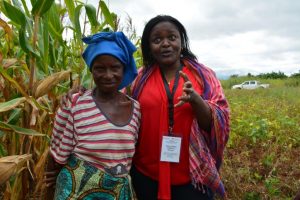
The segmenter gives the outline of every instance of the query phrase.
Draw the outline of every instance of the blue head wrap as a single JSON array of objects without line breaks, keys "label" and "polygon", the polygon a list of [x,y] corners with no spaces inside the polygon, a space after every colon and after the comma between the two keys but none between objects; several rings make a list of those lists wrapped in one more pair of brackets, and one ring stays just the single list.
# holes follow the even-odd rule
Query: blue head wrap
[{"label": "blue head wrap", "polygon": [[100,32],[88,37],[83,38],[82,41],[88,45],[84,52],[82,56],[90,70],[92,66],[93,61],[97,56],[102,55],[110,55],[115,57],[121,61],[124,67],[123,79],[118,89],[121,89],[127,86],[136,78],[137,74],[136,64],[134,59],[133,54],[136,50],[136,48],[126,37],[123,32]]}]

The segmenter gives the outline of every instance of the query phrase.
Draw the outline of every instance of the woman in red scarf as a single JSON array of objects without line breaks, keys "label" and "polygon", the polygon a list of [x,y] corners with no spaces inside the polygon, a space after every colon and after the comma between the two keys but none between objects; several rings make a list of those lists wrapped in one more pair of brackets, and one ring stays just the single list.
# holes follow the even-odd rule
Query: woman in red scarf
[{"label": "woman in red scarf", "polygon": [[229,109],[219,81],[212,70],[197,62],[196,57],[190,50],[186,31],[183,25],[175,18],[163,15],[155,17],[146,24],[142,37],[142,49],[144,65],[133,85],[132,96],[140,102],[141,107],[142,119],[136,151],[133,161],[133,166],[131,174],[138,200],[167,199],[191,200],[196,199],[213,199],[214,193],[218,193],[222,196],[225,196],[224,186],[220,178],[218,171],[222,161],[223,153],[229,134]]}]

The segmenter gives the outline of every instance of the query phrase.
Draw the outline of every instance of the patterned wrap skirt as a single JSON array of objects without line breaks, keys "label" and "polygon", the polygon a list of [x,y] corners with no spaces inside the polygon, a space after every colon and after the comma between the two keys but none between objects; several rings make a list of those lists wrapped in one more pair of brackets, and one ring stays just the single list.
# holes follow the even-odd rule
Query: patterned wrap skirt
[{"label": "patterned wrap skirt", "polygon": [[115,177],[105,172],[100,170],[89,163],[81,160],[73,156],[72,155],[66,164],[62,169],[58,175],[56,182],[56,188],[54,198],[56,200],[110,200],[132,200],[136,199],[131,183],[129,175],[125,177]]}]

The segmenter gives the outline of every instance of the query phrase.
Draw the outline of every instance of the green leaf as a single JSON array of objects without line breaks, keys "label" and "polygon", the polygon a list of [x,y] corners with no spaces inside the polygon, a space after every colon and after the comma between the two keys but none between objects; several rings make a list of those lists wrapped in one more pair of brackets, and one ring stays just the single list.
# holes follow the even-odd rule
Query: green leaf
[{"label": "green leaf", "polygon": [[4,132],[0,130],[0,138],[4,136],[6,134]]},{"label": "green leaf", "polygon": [[29,45],[28,38],[27,39],[26,34],[24,28],[21,28],[19,31],[19,40],[21,48],[27,53],[32,53],[35,57],[39,57],[40,56],[38,52],[35,52],[30,44]]},{"label": "green leaf", "polygon": [[19,9],[13,6],[7,2],[5,1],[3,1],[3,5],[4,5],[6,11],[7,17],[15,23],[22,26],[25,26],[26,22],[26,19],[24,13]]},{"label": "green leaf", "polygon": [[49,65],[52,66],[57,66],[57,60],[55,54],[54,41],[52,40],[50,40],[49,47]]},{"label": "green leaf", "polygon": [[25,10],[26,15],[29,16],[30,15],[27,5],[26,0],[21,0],[23,7]]},{"label": "green leaf", "polygon": [[61,23],[59,13],[59,8],[57,5],[53,5],[55,6],[52,6],[47,14],[47,24],[49,32],[51,36],[49,39],[49,43],[50,43],[52,38],[55,42],[55,43],[59,42],[58,46],[59,45],[64,45],[64,41],[62,35],[64,29]]},{"label": "green leaf", "polygon": [[[7,156],[7,152],[3,145],[1,143],[0,146],[0,157],[2,157]],[[0,138],[1,136],[1,130],[0,132]]]},{"label": "green leaf", "polygon": [[65,0],[66,7],[69,15],[69,17],[73,25],[74,25],[74,21],[75,17],[74,19],[75,13],[75,5],[73,0]]},{"label": "green leaf", "polygon": [[[44,42],[43,48],[44,46],[43,50],[44,54],[43,58],[44,68],[45,73],[48,73],[49,70],[48,69],[49,52],[49,33],[48,24],[46,20],[44,24],[43,22],[43,44]],[[48,20],[48,18],[45,19]]]},{"label": "green leaf", "polygon": [[12,0],[13,5],[19,9],[20,11],[24,12],[22,5],[18,0]]},{"label": "green leaf", "polygon": [[89,4],[86,4],[85,7],[88,18],[91,25],[92,26],[97,26],[99,24],[97,20],[96,12],[96,8],[93,6]]},{"label": "green leaf", "polygon": [[29,0],[31,1],[31,5],[35,5],[37,1],[38,0]]},{"label": "green leaf", "polygon": [[86,88],[91,88],[93,81],[91,73],[90,73],[88,68],[86,66],[84,70],[82,70],[81,77],[82,77],[81,80],[81,85],[85,87]]},{"label": "green leaf", "polygon": [[23,128],[18,126],[13,125],[0,121],[0,128],[10,131],[13,131],[20,134],[34,136],[46,136],[46,134],[42,134],[42,133],[35,131],[37,130]]},{"label": "green leaf", "polygon": [[10,115],[8,120],[7,121],[8,124],[12,124],[13,125],[17,124],[17,121],[18,123],[22,112],[22,109],[18,108],[15,109],[13,109]]},{"label": "green leaf", "polygon": [[78,5],[75,9],[74,22],[74,26],[76,35],[79,40],[81,39],[82,35],[80,23],[80,18],[81,8],[84,6],[82,5]]},{"label": "green leaf", "polygon": [[114,30],[115,26],[112,14],[110,12],[104,1],[101,0],[100,3],[100,7],[106,21]]},{"label": "green leaf", "polygon": [[54,38],[52,39],[59,41],[61,43],[63,43],[63,39],[62,36],[59,31],[57,31],[54,27],[52,23],[49,23],[49,32],[50,32],[52,37]]},{"label": "green leaf", "polygon": [[38,0],[34,5],[32,9],[32,15],[37,16],[41,16],[48,11],[51,7],[54,1],[55,0]]},{"label": "green leaf", "polygon": [[16,98],[12,100],[2,103],[0,103],[0,112],[4,112],[12,109],[23,103],[25,100],[26,102],[26,98],[24,97],[19,97],[21,98]]}]

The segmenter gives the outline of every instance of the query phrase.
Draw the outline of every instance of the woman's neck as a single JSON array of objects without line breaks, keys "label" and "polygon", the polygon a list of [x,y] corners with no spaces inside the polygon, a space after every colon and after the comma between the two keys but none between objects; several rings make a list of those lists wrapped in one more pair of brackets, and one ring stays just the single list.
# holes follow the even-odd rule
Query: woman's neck
[{"label": "woman's neck", "polygon": [[160,68],[163,74],[168,82],[174,78],[176,73],[181,66],[181,63],[179,62],[175,64],[170,66],[171,65],[165,66],[160,66]]},{"label": "woman's neck", "polygon": [[101,91],[96,88],[95,91],[95,93],[94,93],[97,100],[101,102],[105,102],[117,100],[120,96],[120,95],[119,91],[109,92],[105,92]]}]

